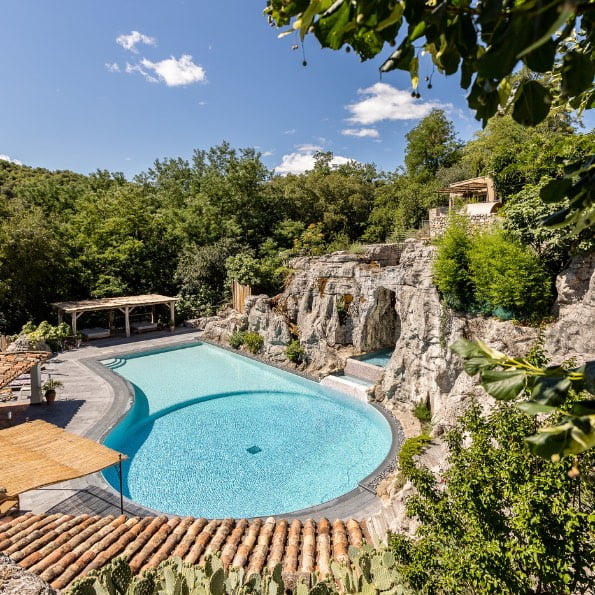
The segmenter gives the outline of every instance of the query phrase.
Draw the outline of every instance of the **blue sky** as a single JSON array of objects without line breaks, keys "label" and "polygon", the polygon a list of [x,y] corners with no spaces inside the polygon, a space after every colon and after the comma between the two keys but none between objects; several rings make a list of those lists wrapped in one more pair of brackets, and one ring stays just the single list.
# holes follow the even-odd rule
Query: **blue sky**
[{"label": "blue sky", "polygon": [[466,106],[464,91],[458,88],[458,75],[447,78],[435,74],[431,91],[421,84],[422,99],[411,99],[408,73],[389,73],[379,82],[378,70],[382,57],[361,64],[356,55],[320,49],[315,39],[305,39],[306,67],[302,67],[302,51],[290,49],[297,40],[292,36],[279,39],[262,14],[266,2],[250,0],[209,1],[203,0],[62,0],[56,2],[21,0],[4,3],[0,29],[0,65],[2,85],[0,96],[0,154],[28,165],[88,173],[98,168],[124,172],[129,178],[151,166],[155,158],[176,157],[190,158],[194,148],[206,149],[227,139],[234,147],[257,147],[265,163],[279,172],[298,171],[311,165],[314,150],[331,150],[337,158],[376,163],[379,168],[390,171],[402,163],[406,132],[434,107],[444,107],[462,139],[468,139],[479,126]]}]

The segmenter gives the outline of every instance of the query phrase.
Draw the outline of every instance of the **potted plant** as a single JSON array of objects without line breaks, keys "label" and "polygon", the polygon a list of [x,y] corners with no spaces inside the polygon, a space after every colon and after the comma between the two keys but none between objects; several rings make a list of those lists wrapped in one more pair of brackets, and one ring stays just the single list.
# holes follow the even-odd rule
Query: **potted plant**
[{"label": "potted plant", "polygon": [[56,395],[56,389],[60,388],[64,385],[61,381],[50,378],[42,385],[42,388],[47,404],[50,405],[55,401]]},{"label": "potted plant", "polygon": [[169,328],[171,332],[174,332],[175,327],[175,323],[173,319],[170,319],[168,325],[169,323]]}]

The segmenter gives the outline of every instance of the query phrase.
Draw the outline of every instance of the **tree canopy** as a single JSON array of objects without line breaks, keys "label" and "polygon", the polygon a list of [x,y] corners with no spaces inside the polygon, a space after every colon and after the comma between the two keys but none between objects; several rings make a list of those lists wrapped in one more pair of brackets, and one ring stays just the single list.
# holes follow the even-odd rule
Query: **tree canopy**
[{"label": "tree canopy", "polygon": [[[535,126],[546,119],[552,108],[584,110],[595,107],[595,63],[592,52],[595,41],[595,3],[591,0],[508,0],[483,0],[435,0],[428,2],[408,0],[268,0],[265,12],[270,22],[278,27],[291,26],[283,35],[298,32],[302,40],[311,32],[323,47],[337,50],[343,47],[353,51],[364,61],[380,53],[386,44],[395,48],[380,67],[381,73],[397,69],[409,71],[414,95],[419,97],[420,61],[423,53],[428,54],[439,73],[449,75],[460,73],[460,87],[468,90],[467,103],[484,126],[498,112],[510,112],[515,121],[526,126]],[[571,224],[576,233],[595,225],[595,154],[586,160],[568,163],[563,177],[554,180],[540,192],[545,202],[557,203],[567,196],[567,203],[559,207],[547,220],[549,225]],[[523,66],[521,76],[516,72]]]}]

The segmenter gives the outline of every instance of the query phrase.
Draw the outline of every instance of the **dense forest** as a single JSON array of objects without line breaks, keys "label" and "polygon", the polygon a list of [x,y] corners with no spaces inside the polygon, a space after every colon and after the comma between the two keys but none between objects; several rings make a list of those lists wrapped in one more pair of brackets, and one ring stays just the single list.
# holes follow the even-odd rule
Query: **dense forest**
[{"label": "dense forest", "polygon": [[572,250],[587,247],[567,232],[534,226],[536,220],[555,210],[560,205],[547,205],[539,200],[539,189],[563,170],[563,160],[595,153],[595,132],[585,132],[566,115],[554,114],[534,128],[520,126],[509,116],[495,118],[469,142],[461,143],[443,111],[435,110],[408,133],[403,166],[389,172],[378,171],[374,165],[354,162],[332,167],[332,153],[318,153],[313,170],[297,175],[277,176],[264,165],[256,149],[235,149],[225,142],[208,150],[196,150],[190,161],[180,158],[157,160],[151,168],[129,181],[121,174],[101,170],[85,176],[68,171],[49,171],[0,160],[0,332],[14,332],[30,319],[37,322],[52,316],[49,305],[52,301],[156,292],[181,296],[178,313],[182,318],[213,312],[225,301],[231,276],[272,294],[282,288],[290,255],[317,254],[351,248],[358,243],[385,241],[401,237],[404,231],[421,227],[429,208],[444,204],[445,195],[437,192],[452,182],[480,175],[493,175],[499,197],[505,200],[504,229],[509,238],[531,247],[549,273],[550,279],[564,266]]}]

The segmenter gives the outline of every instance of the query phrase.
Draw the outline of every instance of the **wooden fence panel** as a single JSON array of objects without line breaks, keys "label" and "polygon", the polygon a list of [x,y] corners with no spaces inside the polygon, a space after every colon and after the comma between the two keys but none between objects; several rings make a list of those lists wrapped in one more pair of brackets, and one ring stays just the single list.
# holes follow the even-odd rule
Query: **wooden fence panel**
[{"label": "wooden fence panel", "polygon": [[245,301],[247,297],[251,296],[251,287],[247,285],[242,285],[235,280],[232,280],[232,308],[241,313],[245,312],[244,311]]}]

